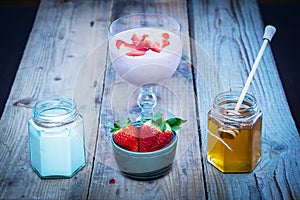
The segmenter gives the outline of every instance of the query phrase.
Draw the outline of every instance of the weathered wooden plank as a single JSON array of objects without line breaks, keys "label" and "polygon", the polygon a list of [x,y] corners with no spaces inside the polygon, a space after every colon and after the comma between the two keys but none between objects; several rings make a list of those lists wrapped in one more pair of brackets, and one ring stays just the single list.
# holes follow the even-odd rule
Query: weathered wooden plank
[{"label": "weathered wooden plank", "polygon": [[[136,1],[116,2],[113,6],[111,20],[115,19],[126,14],[145,12],[163,13],[172,16],[176,19],[183,25],[184,55],[181,65],[173,77],[159,86],[155,88],[160,102],[164,106],[169,105],[169,108],[181,117],[188,120],[179,133],[179,142],[176,156],[172,169],[168,175],[156,180],[139,182],[124,177],[119,171],[114,160],[110,140],[112,135],[109,131],[108,124],[119,118],[131,105],[135,105],[136,96],[138,92],[137,88],[131,85],[117,76],[108,62],[107,71],[105,78],[105,88],[101,105],[100,126],[96,152],[95,162],[89,195],[90,199],[99,198],[110,199],[114,198],[127,199],[184,199],[188,198],[197,199],[205,198],[203,175],[199,143],[193,82],[190,59],[190,48],[188,35],[187,6],[185,1],[176,0],[178,1]],[[174,98],[170,98],[173,94]]]},{"label": "weathered wooden plank", "polygon": [[[106,61],[106,43],[107,30],[110,2],[106,1],[51,1],[43,0],[40,4],[36,19],[21,62],[13,87],[0,123],[1,130],[0,139],[0,199],[19,199],[23,198],[30,199],[85,199],[87,195],[92,168],[98,125],[98,112],[100,108],[100,104],[103,82],[103,73]],[[29,158],[29,141],[27,129],[27,121],[32,111],[32,106],[36,101],[54,95],[62,95],[74,98],[85,121],[85,138],[87,150],[87,166],[71,179],[64,179],[42,180],[31,170]],[[85,63],[85,57],[96,47],[101,50],[97,55],[91,54],[92,59]]]},{"label": "weathered wooden plank", "polygon": [[[206,115],[213,97],[219,92],[237,85],[242,86],[247,77],[260,45],[263,28],[258,8],[254,0],[250,1],[170,1],[165,0],[157,1],[57,1],[43,0],[41,4],[8,101],[0,123],[0,199],[36,198],[41,199],[80,199],[91,198],[110,199],[114,198],[127,199],[243,199],[300,199],[300,171],[297,156],[300,152],[299,136],[287,104],[270,48],[267,49],[249,90],[257,97],[264,114],[263,125],[263,155],[260,163],[252,173],[240,174],[222,174],[206,162]],[[136,104],[137,89],[116,75],[107,58],[107,27],[109,22],[121,16],[137,12],[146,12],[163,13],[173,16],[183,25],[184,55],[180,66],[174,76],[163,84],[155,88],[161,104],[187,120],[179,134],[179,141],[177,155],[172,169],[168,175],[157,180],[140,182],[126,178],[120,174],[113,157],[110,141],[111,136],[107,125],[120,116],[130,107]],[[75,99],[85,120],[87,159],[87,166],[71,179],[41,180],[31,169],[29,159],[29,143],[27,129],[27,121],[32,111],[32,107],[37,100],[54,95],[65,95]],[[190,43],[189,33],[195,38]]]},{"label": "weathered wooden plank", "polygon": [[[297,183],[300,179],[300,167],[298,159],[296,157],[300,152],[300,142],[298,133],[290,113],[289,109],[272,54],[271,50],[268,46],[250,88],[250,92],[254,94],[258,100],[263,113],[263,123],[262,156],[260,163],[252,173],[240,174],[223,174],[218,171],[208,163],[204,163],[205,175],[205,180],[207,188],[207,198],[212,199],[256,199],[260,198],[265,199],[298,199],[300,195],[300,187]],[[262,38],[264,26],[261,20],[259,10],[255,1],[205,1],[200,2],[195,0],[190,2],[191,26],[194,38],[212,57],[217,66],[218,74],[223,81],[215,85],[209,84],[208,92],[228,90],[230,87],[239,86],[243,86],[262,42]],[[200,89],[202,83],[211,81],[206,78],[213,74],[199,74],[201,66],[197,66],[197,70],[195,74],[198,92],[197,93],[201,126],[202,155],[206,155],[206,146],[207,135],[206,131],[207,125],[206,113],[209,109],[213,96],[208,96]],[[195,46],[194,62],[196,66],[200,59],[199,52],[199,46]]]}]

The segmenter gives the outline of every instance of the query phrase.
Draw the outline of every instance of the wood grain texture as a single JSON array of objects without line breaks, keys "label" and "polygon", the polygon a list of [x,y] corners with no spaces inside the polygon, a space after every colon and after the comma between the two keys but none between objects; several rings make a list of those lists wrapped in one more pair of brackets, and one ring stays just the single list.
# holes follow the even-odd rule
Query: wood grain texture
[{"label": "wood grain texture", "polygon": [[[227,90],[232,87],[243,86],[262,42],[262,36],[264,28],[256,1],[252,0],[229,1],[167,0],[144,1],[140,0],[120,1],[83,1],[42,0],[4,112],[0,122],[0,199],[223,199],[300,199],[300,167],[298,156],[300,152],[300,138],[288,106],[270,47],[267,48],[250,87],[250,92],[256,97],[263,112],[263,132],[262,157],[260,162],[253,172],[241,174],[223,174],[209,164],[206,159],[207,137],[207,114],[214,96],[221,91]],[[139,90],[122,79],[116,74],[107,55],[108,46],[107,35],[107,28],[110,22],[121,16],[140,12],[164,13],[177,19],[182,25],[182,38],[184,46],[183,56],[180,65],[172,78],[154,88],[161,106],[170,110],[177,115],[188,120],[179,133],[179,142],[176,156],[170,173],[160,179],[149,181],[135,181],[122,175],[116,165],[112,152],[111,139],[108,124],[125,116],[128,109],[136,106],[136,100]],[[55,95],[71,96],[76,102],[81,113],[84,117],[87,155],[87,165],[71,179],[40,179],[32,170],[30,166],[27,120],[32,114],[32,107],[37,101]]]},{"label": "wood grain texture", "polygon": [[[122,15],[143,12],[151,12],[167,14],[175,18],[183,25],[184,53],[182,62],[179,68],[173,77],[169,80],[160,85],[155,87],[155,91],[158,97],[160,106],[166,107],[181,117],[188,120],[179,133],[179,139],[176,157],[172,169],[169,174],[157,180],[138,182],[123,176],[119,171],[113,157],[111,141],[111,134],[109,131],[108,124],[125,116],[127,109],[137,105],[135,103],[139,90],[120,78],[115,72],[108,62],[105,83],[105,89],[101,106],[100,121],[100,127],[97,150],[95,156],[95,162],[89,195],[91,199],[99,198],[110,199],[114,198],[127,199],[163,199],[186,198],[202,199],[205,198],[205,192],[203,184],[202,165],[199,144],[199,140],[196,116],[196,112],[194,92],[192,74],[190,60],[190,45],[188,36],[187,6],[185,2],[179,0],[177,1],[153,1],[149,2],[141,1],[127,1],[124,3],[116,2],[112,8],[112,20]],[[117,182],[113,184],[109,184],[112,179]]]},{"label": "wood grain texture", "polygon": [[[0,138],[1,142],[0,149],[1,160],[0,165],[0,199],[19,199],[24,198],[29,199],[33,198],[40,199],[83,199],[87,197],[89,182],[91,173],[98,126],[98,112],[100,107],[99,98],[102,92],[103,72],[105,68],[106,56],[104,51],[88,63],[84,60],[91,51],[106,40],[108,20],[107,10],[111,9],[109,2],[80,1],[76,2],[50,1],[41,1],[32,31],[29,38],[6,108],[0,123],[1,131]],[[64,179],[42,180],[33,172],[30,166],[29,149],[29,139],[27,129],[27,120],[32,114],[32,107],[36,101],[45,98],[57,95],[61,95],[74,98],[81,113],[85,120],[85,131],[87,151],[87,166],[71,179]],[[102,47],[106,49],[105,42]],[[89,68],[82,68],[84,66]]]},{"label": "wood grain texture", "polygon": [[[259,67],[250,86],[250,92],[256,97],[263,112],[263,123],[262,156],[260,163],[252,173],[246,174],[222,174],[209,164],[205,164],[205,180],[207,188],[207,198],[212,199],[298,199],[300,195],[299,184],[300,176],[299,161],[295,156],[300,153],[299,139],[299,135],[292,118],[290,112],[278,74],[270,47],[267,47]],[[195,0],[190,2],[191,15],[190,20],[195,40],[200,43],[209,54],[217,65],[218,73],[221,77],[222,83],[210,85],[208,91],[216,90],[223,91],[236,86],[243,87],[262,42],[262,37],[264,29],[264,25],[261,21],[260,13],[255,1],[218,1],[200,2]],[[209,110],[209,105],[208,98],[198,86],[197,97],[200,111],[201,127],[201,141],[204,145],[202,151],[204,155],[206,152],[207,129],[205,110]],[[200,59],[197,45],[194,50],[195,54],[194,58],[196,63]],[[195,74],[198,85],[201,85],[201,76]],[[215,97],[211,95],[210,100]],[[211,34],[202,34],[207,32]]]}]

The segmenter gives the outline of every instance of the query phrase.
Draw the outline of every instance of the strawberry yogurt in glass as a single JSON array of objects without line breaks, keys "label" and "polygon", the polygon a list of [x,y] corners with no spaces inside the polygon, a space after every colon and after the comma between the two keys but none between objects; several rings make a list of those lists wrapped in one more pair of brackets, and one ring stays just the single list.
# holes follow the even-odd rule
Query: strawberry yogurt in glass
[{"label": "strawberry yogurt in glass", "polygon": [[153,110],[157,103],[157,98],[153,91],[153,85],[158,84],[170,78],[176,70],[180,62],[182,54],[182,43],[180,38],[181,30],[181,24],[173,18],[163,14],[145,13],[140,13],[121,17],[112,22],[109,28],[109,53],[112,65],[117,73],[125,80],[134,85],[140,87],[140,93],[137,102],[140,108],[138,120],[142,121],[152,116],[153,116]]},{"label": "strawberry yogurt in glass", "polygon": [[121,77],[132,84],[140,86],[147,84],[160,83],[165,80],[170,78],[174,73],[179,64],[182,53],[182,46],[180,38],[177,34],[166,30],[155,28],[145,27],[147,28],[135,28],[121,32],[112,37],[110,43],[109,51],[112,64],[114,68]]}]

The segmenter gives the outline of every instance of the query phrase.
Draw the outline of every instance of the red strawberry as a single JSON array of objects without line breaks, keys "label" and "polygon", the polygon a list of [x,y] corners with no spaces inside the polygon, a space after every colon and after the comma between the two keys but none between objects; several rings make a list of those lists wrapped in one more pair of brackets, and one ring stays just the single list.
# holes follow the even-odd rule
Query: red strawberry
[{"label": "red strawberry", "polygon": [[125,42],[121,40],[117,40],[116,42],[116,46],[119,50],[120,48],[124,43],[125,45]]},{"label": "red strawberry", "polygon": [[163,48],[169,45],[171,43],[167,40],[162,40],[162,48]]},{"label": "red strawberry", "polygon": [[114,123],[114,127],[111,127],[111,132],[114,132],[113,137],[114,140],[116,144],[117,144],[121,147],[128,150],[137,152],[138,150],[138,132],[137,128],[133,125],[131,123],[129,119],[127,119],[122,122],[117,121]]},{"label": "red strawberry", "polygon": [[180,124],[184,123],[185,121],[178,118],[171,118],[166,121],[163,120],[161,114],[155,114],[153,118],[147,121],[142,125],[140,129],[139,150],[141,152],[146,152],[155,151],[160,149],[166,146],[171,142],[172,138],[172,131],[178,130],[180,128]]},{"label": "red strawberry", "polygon": [[167,39],[169,39],[169,34],[167,33],[162,33],[162,38]]},{"label": "red strawberry", "polygon": [[135,34],[133,34],[131,39],[134,45],[137,47],[142,43],[146,40],[145,39],[150,35],[144,34],[141,36],[143,37],[139,37]]},{"label": "red strawberry", "polygon": [[134,49],[135,47],[135,45],[127,43],[126,42],[121,40],[117,40],[116,42],[116,46],[119,50],[121,46],[124,45],[126,47],[128,47]]},{"label": "red strawberry", "polygon": [[134,50],[131,50],[125,54],[128,56],[141,56],[145,54],[147,52],[143,50],[138,50],[132,49]]},{"label": "red strawberry", "polygon": [[139,147],[139,151],[142,152],[148,152],[155,151],[161,148],[161,146],[158,142],[157,144],[158,138],[158,137],[162,132],[159,127],[151,120],[149,120],[142,125],[140,129]]},{"label": "red strawberry", "polygon": [[155,52],[160,53],[161,49],[162,50],[160,46],[160,43],[159,42],[155,42],[153,43],[150,41],[145,41],[149,43],[148,44],[149,49],[150,49]]},{"label": "red strawberry", "polygon": [[150,36],[146,34],[144,34],[141,36],[139,36],[135,34],[132,35],[131,39],[132,43],[128,43],[122,40],[117,40],[116,42],[116,46],[118,49],[123,45],[131,49],[125,54],[128,56],[143,56],[149,50],[151,50],[157,53],[160,53],[162,49],[169,45],[170,44],[169,39],[169,34],[167,33],[162,33],[161,38],[162,36],[161,42],[157,41],[156,42],[152,42],[146,38]]},{"label": "red strawberry", "polygon": [[163,40],[162,38],[162,48],[163,48],[169,45],[170,44],[169,39],[169,34],[167,33],[163,33],[162,36]]}]

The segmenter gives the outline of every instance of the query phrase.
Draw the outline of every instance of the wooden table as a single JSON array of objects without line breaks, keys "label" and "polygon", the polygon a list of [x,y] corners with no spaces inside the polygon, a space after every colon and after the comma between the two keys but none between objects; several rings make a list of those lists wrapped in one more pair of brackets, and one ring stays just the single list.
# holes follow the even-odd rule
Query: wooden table
[{"label": "wooden table", "polygon": [[[253,0],[229,1],[164,0],[150,1],[82,1],[42,0],[31,33],[0,123],[0,199],[66,199],[235,199],[300,199],[300,142],[298,133],[285,96],[270,47],[267,47],[249,91],[256,96],[263,111],[262,157],[260,162],[253,172],[240,174],[223,174],[208,163],[206,158],[207,138],[207,114],[213,97],[219,92],[244,84],[261,44],[264,27],[257,3]],[[134,100],[138,92],[137,88],[131,85],[116,75],[109,62],[107,54],[107,28],[111,21],[123,15],[138,12],[147,12],[162,13],[175,17],[182,25],[182,32],[184,43],[184,51],[181,64],[172,78],[156,88],[161,103],[188,121],[181,129],[177,154],[170,173],[160,179],[149,181],[137,181],[124,177],[117,168],[113,157],[109,129],[107,124],[111,122],[130,106],[135,104]],[[87,156],[87,165],[71,179],[41,179],[31,170],[29,152],[29,140],[27,128],[27,120],[32,114],[32,108],[35,101],[56,95],[68,96],[75,100],[85,120],[85,128]]]}]

